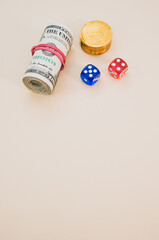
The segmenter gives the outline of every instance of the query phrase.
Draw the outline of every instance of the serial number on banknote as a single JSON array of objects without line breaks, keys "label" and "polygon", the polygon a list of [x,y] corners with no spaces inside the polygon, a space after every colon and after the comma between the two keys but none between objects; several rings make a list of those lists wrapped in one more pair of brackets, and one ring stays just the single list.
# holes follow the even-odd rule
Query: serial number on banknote
[{"label": "serial number on banknote", "polygon": [[51,59],[47,57],[43,56],[33,56],[33,59],[37,59],[45,61],[50,63],[54,65],[55,66],[56,66],[56,62],[55,62]]}]

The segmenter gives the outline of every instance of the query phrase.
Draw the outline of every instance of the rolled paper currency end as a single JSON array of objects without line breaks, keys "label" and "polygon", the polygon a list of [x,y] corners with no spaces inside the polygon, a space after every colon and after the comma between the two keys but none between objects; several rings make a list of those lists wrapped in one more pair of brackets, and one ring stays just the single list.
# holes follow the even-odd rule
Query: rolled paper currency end
[{"label": "rolled paper currency end", "polygon": [[[61,69],[63,69],[63,65],[60,57],[58,57],[59,53],[63,53],[62,54],[65,59],[72,45],[73,41],[72,33],[71,32],[66,26],[59,24],[54,24],[46,27],[39,43],[41,47],[42,46],[48,46],[48,48],[40,49],[39,47],[33,54],[33,56],[28,68],[23,78],[23,82],[27,88],[28,88],[34,92],[37,93],[45,95],[50,95],[52,92],[55,86]],[[53,51],[57,51],[58,49],[58,54]],[[50,45],[50,50],[49,48]]]},{"label": "rolled paper currency end", "polygon": [[50,85],[45,82],[47,81],[42,81],[42,80],[38,78],[32,77],[29,76],[28,78],[27,76],[23,78],[23,82],[27,88],[31,90],[36,93],[46,95],[50,95],[52,93],[52,89]]}]

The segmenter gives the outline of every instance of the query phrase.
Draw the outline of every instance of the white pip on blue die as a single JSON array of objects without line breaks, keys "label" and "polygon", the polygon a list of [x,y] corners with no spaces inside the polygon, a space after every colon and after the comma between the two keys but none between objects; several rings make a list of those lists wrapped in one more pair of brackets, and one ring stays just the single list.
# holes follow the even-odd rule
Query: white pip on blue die
[{"label": "white pip on blue die", "polygon": [[99,69],[94,66],[95,65],[89,64],[82,70],[80,77],[81,75],[81,79],[84,80],[82,81],[88,85],[93,85],[98,81],[100,77],[100,73]]}]

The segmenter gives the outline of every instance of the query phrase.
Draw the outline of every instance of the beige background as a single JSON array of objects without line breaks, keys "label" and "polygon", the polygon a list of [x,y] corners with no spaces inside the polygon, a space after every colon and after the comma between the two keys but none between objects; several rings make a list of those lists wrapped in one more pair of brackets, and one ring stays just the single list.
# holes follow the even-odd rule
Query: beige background
[{"label": "beige background", "polygon": [[[159,78],[158,74],[159,52],[159,33],[158,29],[159,21],[158,11],[159,7],[158,0],[110,1],[101,0],[95,1],[50,1],[16,0],[12,1],[0,0],[0,30],[1,34],[0,65],[0,82],[1,86],[0,101],[0,240],[44,240],[48,239],[67,240],[159,240],[159,106]],[[49,24],[59,22],[71,28],[74,34],[74,44],[68,57],[65,70],[61,73],[52,96],[42,96],[31,93],[22,83],[22,78],[31,58],[30,50],[33,45],[37,44],[45,27]],[[107,53],[100,56],[90,56],[83,52],[79,44],[79,36],[82,26],[87,22],[95,19],[102,20],[108,23],[112,27],[114,35],[111,49]],[[129,68],[127,76],[119,81],[114,80],[107,72],[108,63],[116,57],[120,57],[127,61]],[[88,62],[96,65],[101,71],[101,79],[96,85],[89,87],[82,82],[79,76],[82,69]]]}]

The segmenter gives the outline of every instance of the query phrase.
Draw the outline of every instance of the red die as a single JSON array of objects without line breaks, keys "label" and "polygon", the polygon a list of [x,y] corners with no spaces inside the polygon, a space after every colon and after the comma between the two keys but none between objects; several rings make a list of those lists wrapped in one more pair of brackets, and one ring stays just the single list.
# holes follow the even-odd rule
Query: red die
[{"label": "red die", "polygon": [[108,70],[111,76],[112,76],[117,79],[119,79],[123,77],[128,69],[128,66],[126,62],[120,58],[117,58],[113,60],[110,64],[108,68]]}]

